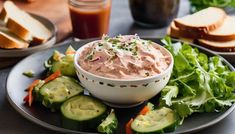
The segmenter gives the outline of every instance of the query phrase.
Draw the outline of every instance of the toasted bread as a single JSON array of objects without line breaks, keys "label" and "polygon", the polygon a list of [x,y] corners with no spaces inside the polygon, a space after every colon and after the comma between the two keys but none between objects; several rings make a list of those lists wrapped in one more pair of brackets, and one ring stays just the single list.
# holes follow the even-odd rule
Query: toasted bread
[{"label": "toasted bread", "polygon": [[7,13],[5,9],[3,8],[0,13],[0,20],[4,22],[5,24],[8,18],[7,17]]},{"label": "toasted bread", "polygon": [[212,41],[202,39],[198,39],[198,44],[202,46],[210,49],[215,51],[222,52],[235,52],[235,40],[227,41],[224,42]]},{"label": "toasted bread", "polygon": [[44,42],[48,40],[51,37],[52,33],[40,22],[24,11],[19,9],[18,7],[14,5],[14,3],[10,1],[6,1],[3,6],[3,9],[0,14],[0,19],[4,20],[6,23],[6,27],[11,31],[23,39],[27,41],[31,41],[36,42],[39,44]]},{"label": "toasted bread", "polygon": [[224,22],[221,27],[218,28],[213,31],[210,32],[206,34],[191,32],[187,30],[181,30],[177,27],[175,26],[174,22],[171,23],[170,28],[170,35],[174,37],[174,36],[178,37],[193,38],[195,39],[200,38],[209,40],[214,41],[227,41],[234,40],[235,38],[235,27],[233,26],[235,23],[235,17],[233,17],[227,16]]},{"label": "toasted bread", "polygon": [[27,48],[29,45],[30,44],[20,38],[18,36],[11,32],[7,29],[3,27],[1,27],[0,30],[0,48],[8,49],[19,48]]},{"label": "toasted bread", "polygon": [[205,34],[203,38],[208,40],[217,41],[228,41],[235,40],[235,26],[234,28],[235,21],[235,17],[227,16],[222,25],[222,26],[212,31],[207,34]]},{"label": "toasted bread", "polygon": [[191,33],[185,30],[181,30],[177,27],[176,27],[174,22],[173,21],[170,25],[169,29],[168,30],[168,35],[169,35],[173,37],[180,38],[186,38],[195,39],[199,37],[197,36],[201,34]]},{"label": "toasted bread", "polygon": [[233,17],[227,16],[222,26],[206,34],[202,34],[188,31],[189,30],[181,30],[177,27],[175,25],[173,21],[170,26],[170,30],[169,35],[173,36],[174,37],[179,37],[190,38],[197,39],[199,38],[208,40],[213,41],[227,41],[234,40],[235,38],[235,27],[233,26],[235,22],[235,17]]},{"label": "toasted bread", "polygon": [[178,27],[180,30],[184,30],[189,31],[193,33],[196,33],[205,34],[216,29],[222,25],[227,15],[226,15],[225,11],[219,8],[211,7],[205,9],[191,15],[188,15],[184,17],[175,19],[174,22],[177,28]]}]

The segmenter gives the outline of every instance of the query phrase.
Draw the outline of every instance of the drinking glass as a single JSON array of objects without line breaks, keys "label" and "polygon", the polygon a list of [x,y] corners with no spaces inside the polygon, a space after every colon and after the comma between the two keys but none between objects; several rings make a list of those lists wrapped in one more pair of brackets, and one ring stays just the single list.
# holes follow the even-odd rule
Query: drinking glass
[{"label": "drinking glass", "polygon": [[108,34],[109,28],[109,22],[111,6],[111,0],[69,0],[69,8],[72,25],[73,33],[74,38],[83,39],[96,37],[100,37],[104,34]]}]

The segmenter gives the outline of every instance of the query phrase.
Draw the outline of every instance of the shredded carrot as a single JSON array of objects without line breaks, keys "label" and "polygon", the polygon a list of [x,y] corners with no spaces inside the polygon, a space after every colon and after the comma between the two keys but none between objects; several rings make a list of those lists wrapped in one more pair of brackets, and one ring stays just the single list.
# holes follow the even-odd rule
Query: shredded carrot
[{"label": "shredded carrot", "polygon": [[126,134],[132,134],[131,125],[132,121],[133,123],[133,119],[132,117],[126,125]]},{"label": "shredded carrot", "polygon": [[34,88],[39,82],[41,80],[37,79],[33,81],[28,88],[28,94],[29,95],[25,96],[24,100],[27,104],[28,103],[29,106],[31,106],[33,101],[33,97],[32,92]]},{"label": "shredded carrot", "polygon": [[77,52],[73,51],[68,51],[70,52],[66,52],[66,54],[75,54]]},{"label": "shredded carrot", "polygon": [[[26,104],[27,102],[29,106],[31,106],[34,99],[33,96],[32,92],[34,88],[39,82],[41,80],[37,79],[36,80],[32,82],[28,88],[28,95],[23,98],[25,99],[23,99]],[[49,83],[48,82],[53,80],[60,76],[61,74],[60,70],[56,71],[56,72],[52,74],[48,77],[45,79],[44,78],[45,83]]]},{"label": "shredded carrot", "polygon": [[149,111],[150,111],[148,107],[149,106],[145,106],[140,112],[139,115],[144,115]]},{"label": "shredded carrot", "polygon": [[23,101],[26,103],[28,103],[29,97],[29,95],[28,95],[24,97]]},{"label": "shredded carrot", "polygon": [[55,72],[45,79],[44,78],[45,83],[49,83],[47,82],[51,81],[55,79],[61,75],[61,71],[59,70],[58,70]]},{"label": "shredded carrot", "polygon": [[[132,117],[126,125],[126,134],[132,134],[131,125],[133,121],[133,119]],[[144,108],[140,111],[139,115],[145,115],[149,110],[150,112],[150,110],[148,106],[144,106]]]}]

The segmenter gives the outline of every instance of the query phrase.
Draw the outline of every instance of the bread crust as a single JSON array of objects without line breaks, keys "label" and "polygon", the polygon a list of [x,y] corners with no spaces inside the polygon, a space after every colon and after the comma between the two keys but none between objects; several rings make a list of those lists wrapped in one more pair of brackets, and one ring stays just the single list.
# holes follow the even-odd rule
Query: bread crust
[{"label": "bread crust", "polygon": [[168,30],[168,34],[173,37],[182,38],[189,38],[193,39],[198,38],[198,34],[192,33],[187,31],[183,31],[176,27],[174,23],[175,22],[172,22]]},{"label": "bread crust", "polygon": [[[201,39],[199,39],[196,41],[197,43],[198,44],[209,49],[219,52],[235,52],[235,44],[232,46],[226,46],[226,47],[222,45],[218,46],[214,46],[213,44],[210,44]],[[221,44],[223,43],[222,41]]]},{"label": "bread crust", "polygon": [[26,48],[30,45],[29,44],[25,42],[26,43],[21,42],[23,43],[18,43],[5,36],[2,34],[0,34],[0,40],[1,40],[0,44],[0,48],[10,49],[17,48]]},{"label": "bread crust", "polygon": [[221,18],[217,20],[212,24],[203,26],[196,26],[184,24],[179,20],[177,19],[174,20],[174,22],[176,26],[177,27],[182,30],[185,30],[196,33],[205,34],[209,33],[209,32],[214,30],[221,26],[222,25],[224,21],[227,16],[227,15],[224,11],[224,10],[217,8],[217,10],[220,10],[222,14],[221,13]]},{"label": "bread crust", "polygon": [[226,16],[225,14],[222,18],[213,24],[206,26],[197,27],[183,24],[182,25],[179,21],[175,20],[174,21],[174,22],[176,26],[177,27],[182,30],[184,30],[189,31],[195,34],[197,33],[201,34],[205,34],[209,33],[209,32],[214,30],[221,26],[223,23],[226,17]]},{"label": "bread crust", "polygon": [[41,44],[47,41],[48,40],[37,38],[38,37],[33,37],[32,41],[30,42],[33,44]]},{"label": "bread crust", "polygon": [[170,28],[169,33],[171,36],[188,38],[198,39],[199,38],[208,40],[213,41],[230,41],[235,39],[235,32],[234,34],[222,35],[211,34],[210,32],[206,34],[205,33],[201,33],[200,35],[200,33],[192,32],[188,30],[181,30],[177,27],[173,25],[175,25],[174,22],[172,22]]},{"label": "bread crust", "polygon": [[10,31],[14,33],[18,36],[25,40],[26,41],[31,41],[32,39],[30,32],[25,28],[21,25],[15,21],[13,19],[9,18],[6,24],[6,26]]},{"label": "bread crust", "polygon": [[202,38],[207,40],[214,41],[230,41],[235,39],[235,34],[227,35],[217,35],[205,34]]},{"label": "bread crust", "polygon": [[[3,9],[1,13],[0,14],[0,20],[2,15],[2,19],[5,19],[6,26],[10,31],[14,33],[18,36],[22,38],[24,40],[33,44],[41,44],[47,41],[50,37],[52,33],[49,30],[46,26],[45,26],[39,21],[26,12],[18,8],[14,3],[10,1],[6,1],[3,5]],[[18,17],[14,17],[14,11],[16,12],[20,11],[20,15],[22,15],[22,18]],[[26,18],[29,19],[29,21],[25,20],[26,21],[21,21],[20,19],[27,19]],[[40,29],[39,32],[36,30],[34,30],[35,28]],[[32,21],[33,25],[29,25]],[[27,17],[25,18],[23,16],[24,16]]]},{"label": "bread crust", "polygon": [[7,13],[5,9],[4,7],[0,13],[0,20],[3,20],[1,21],[6,22],[7,18]]}]

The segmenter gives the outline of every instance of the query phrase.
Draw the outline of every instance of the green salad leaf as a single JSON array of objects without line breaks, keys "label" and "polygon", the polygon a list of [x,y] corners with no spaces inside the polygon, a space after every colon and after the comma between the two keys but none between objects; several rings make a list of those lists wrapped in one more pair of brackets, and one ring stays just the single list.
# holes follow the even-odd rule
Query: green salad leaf
[{"label": "green salad leaf", "polygon": [[170,107],[175,110],[180,116],[183,119],[196,112],[218,112],[232,105],[235,100],[235,96],[234,92],[235,88],[235,72],[230,71],[230,69],[224,64],[219,56],[208,57],[206,54],[202,53],[196,48],[191,47],[188,43],[179,43],[181,42],[172,43],[171,38],[166,36],[162,41],[167,49],[171,52],[174,58],[174,65],[172,74],[169,82],[167,86],[161,91],[160,105]]},{"label": "green salad leaf", "polygon": [[69,46],[64,54],[56,50],[55,50],[50,58],[44,62],[44,66],[49,74],[51,74],[59,70],[60,70],[63,75],[71,77],[76,77],[76,73],[75,68],[73,63],[74,57],[76,51],[75,50],[72,46]]},{"label": "green salad leaf", "polygon": [[209,7],[216,7],[223,8],[230,7],[235,8],[235,0],[189,0],[191,5],[191,12],[193,13],[206,8]]}]

